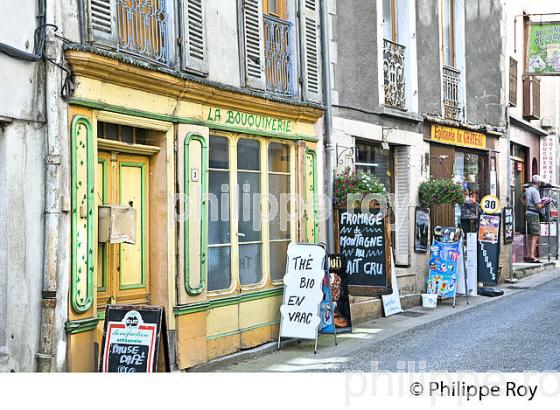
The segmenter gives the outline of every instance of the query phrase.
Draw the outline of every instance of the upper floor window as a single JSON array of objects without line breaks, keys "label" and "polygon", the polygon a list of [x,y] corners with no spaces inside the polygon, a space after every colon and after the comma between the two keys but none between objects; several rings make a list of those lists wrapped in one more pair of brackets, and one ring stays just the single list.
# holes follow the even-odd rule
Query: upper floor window
[{"label": "upper floor window", "polygon": [[106,45],[121,51],[137,55],[155,62],[165,64],[169,64],[168,17],[165,0],[89,0],[88,5],[89,41]]},{"label": "upper floor window", "polygon": [[[322,99],[320,33],[320,0],[245,0],[241,2],[243,27],[244,63],[245,84],[249,87],[289,96],[296,94],[299,77],[301,77],[303,99],[320,103]],[[296,63],[296,53],[301,49],[301,68]],[[300,47],[295,39],[296,32],[300,33]],[[300,26],[299,31],[294,28],[297,22]]]},{"label": "upper floor window", "polygon": [[384,39],[393,41],[394,43],[398,42],[397,33],[398,22],[397,19],[397,0],[383,0],[383,25]]},{"label": "upper floor window", "polygon": [[283,20],[287,20],[287,0],[264,0],[263,5],[263,13],[269,16],[273,16]]},{"label": "upper floor window", "polygon": [[443,64],[451,67],[455,67],[455,41],[456,37],[455,30],[455,0],[441,0],[442,10],[441,9],[442,22],[442,54]]}]

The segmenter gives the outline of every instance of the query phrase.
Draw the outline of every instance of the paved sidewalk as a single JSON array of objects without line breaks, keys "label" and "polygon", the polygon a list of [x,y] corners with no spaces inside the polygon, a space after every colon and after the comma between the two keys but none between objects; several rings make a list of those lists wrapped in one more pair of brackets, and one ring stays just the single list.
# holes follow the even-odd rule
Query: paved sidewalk
[{"label": "paved sidewalk", "polygon": [[560,269],[555,269],[525,278],[513,284],[503,284],[500,288],[504,290],[504,296],[492,298],[480,296],[470,297],[468,306],[464,297],[457,297],[457,306],[453,309],[451,300],[444,301],[435,309],[430,309],[419,307],[409,309],[403,313],[386,318],[380,318],[354,326],[352,334],[341,334],[337,336],[338,346],[334,346],[334,337],[330,335],[319,335],[318,354],[313,354],[314,341],[303,341],[299,343],[293,340],[287,341],[280,351],[276,351],[276,343],[272,343],[253,349],[218,359],[190,370],[197,372],[215,371],[242,372],[279,372],[302,371],[328,371],[337,368],[336,364],[356,351],[366,348],[370,345],[384,340],[406,331],[448,318],[452,316],[480,306],[492,303],[515,294],[540,285],[560,277]]}]

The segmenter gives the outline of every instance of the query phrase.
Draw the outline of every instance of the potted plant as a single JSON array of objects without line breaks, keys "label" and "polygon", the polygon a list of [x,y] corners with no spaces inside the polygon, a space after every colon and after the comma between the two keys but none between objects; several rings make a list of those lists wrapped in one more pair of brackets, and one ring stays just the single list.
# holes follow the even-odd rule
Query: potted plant
[{"label": "potted plant", "polygon": [[350,203],[355,208],[360,207],[363,199],[369,199],[369,206],[379,206],[379,200],[366,198],[369,195],[374,194],[380,199],[386,200],[387,196],[386,188],[376,176],[362,171],[354,172],[349,167],[335,175],[333,194],[334,207],[339,208],[346,208]]}]

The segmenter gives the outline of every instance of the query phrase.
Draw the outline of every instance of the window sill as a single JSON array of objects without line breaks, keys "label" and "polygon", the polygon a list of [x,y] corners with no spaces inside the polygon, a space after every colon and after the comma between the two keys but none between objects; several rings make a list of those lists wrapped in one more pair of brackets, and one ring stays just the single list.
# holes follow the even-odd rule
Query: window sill
[{"label": "window sill", "polygon": [[376,112],[376,114],[391,117],[397,118],[404,119],[415,122],[422,122],[423,118],[421,115],[407,111],[402,111],[398,109],[392,108],[382,104]]}]

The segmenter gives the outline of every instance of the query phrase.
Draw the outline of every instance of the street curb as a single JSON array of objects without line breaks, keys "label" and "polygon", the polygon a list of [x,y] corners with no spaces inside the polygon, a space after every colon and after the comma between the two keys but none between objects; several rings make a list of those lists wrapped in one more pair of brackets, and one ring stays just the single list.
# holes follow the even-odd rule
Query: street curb
[{"label": "street curb", "polygon": [[[393,333],[388,333],[372,342],[377,343],[405,332],[411,331],[440,320],[450,318],[461,313],[466,312],[478,307],[487,305],[542,285],[559,278],[559,275],[552,275],[554,273],[560,273],[560,269],[556,268],[554,269],[538,272],[522,279],[514,284],[509,284],[505,283],[498,286],[506,290],[503,296],[495,297],[488,297],[475,304],[461,304],[459,309],[454,308],[442,316],[437,316],[397,332]],[[258,347],[237,352],[233,354],[212,360],[208,362],[185,370],[187,372],[213,372],[222,370],[238,363],[260,358],[266,355],[277,351],[277,341],[264,344]],[[541,274],[551,274],[550,278],[546,278],[526,287],[519,286],[527,280],[535,281]],[[299,340],[296,339],[282,340],[282,348],[295,345]],[[425,309],[420,306],[413,306],[406,311],[414,311],[418,309]],[[372,322],[376,320],[385,319],[382,315],[361,324]],[[465,297],[461,297],[461,301],[466,301]]]}]

